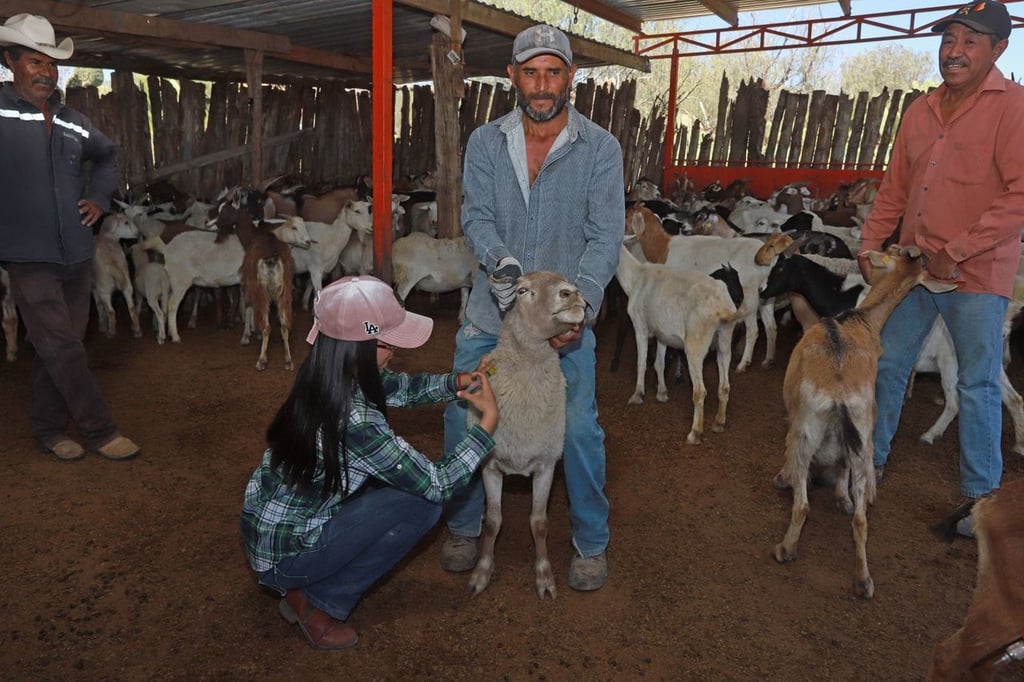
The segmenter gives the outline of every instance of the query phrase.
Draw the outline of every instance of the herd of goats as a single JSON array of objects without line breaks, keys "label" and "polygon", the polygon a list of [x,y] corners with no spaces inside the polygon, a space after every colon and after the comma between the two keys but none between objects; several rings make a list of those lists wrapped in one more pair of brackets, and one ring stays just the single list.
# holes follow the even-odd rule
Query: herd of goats
[{"label": "herd of goats", "polygon": [[[718,408],[711,429],[720,432],[726,425],[733,332],[742,324],[745,342],[735,372],[750,367],[761,326],[766,336],[764,366],[775,362],[778,312],[785,310],[803,329],[784,374],[783,397],[789,422],[785,462],[774,482],[794,492],[790,526],[772,554],[781,563],[792,561],[808,510],[807,481],[824,471],[832,474],[836,506],[852,516],[856,555],[853,591],[867,599],[875,593],[866,558],[866,506],[874,501],[877,486],[868,447],[874,418],[874,385],[881,328],[894,306],[914,285],[930,285],[919,249],[895,246],[871,255],[867,281],[856,262],[862,225],[877,193],[876,180],[859,180],[824,198],[813,197],[806,184],[785,185],[764,200],[752,196],[745,179],[697,190],[684,178],[666,198],[655,183],[642,179],[627,193],[624,235],[618,268],[605,305],[622,307],[611,369],[616,370],[630,323],[636,336],[637,381],[629,403],[643,403],[649,342],[654,339],[658,401],[668,400],[665,372],[668,350],[682,351],[692,389],[693,419],[686,443],[700,444],[704,437],[704,360],[714,346],[718,372]],[[261,336],[258,370],[267,368],[272,311],[276,311],[287,369],[293,368],[289,337],[295,301],[307,309],[325,280],[372,270],[372,192],[367,182],[314,193],[278,179],[262,188],[227,188],[211,203],[194,200],[163,181],[147,188],[143,200],[117,200],[118,211],[106,215],[97,231],[93,289],[99,330],[112,338],[117,330],[113,293],[124,296],[133,335],[142,336],[140,318],[148,306],[158,342],[180,341],[177,313],[191,290],[189,327],[195,327],[202,291],[213,292],[219,325],[243,320],[242,344]],[[1019,514],[1024,482],[1017,480],[976,508],[980,553],[979,582],[965,628],[938,647],[932,676],[950,680],[980,662],[975,672],[994,669],[996,661],[986,655],[1020,636],[1024,608],[1024,576],[1010,559],[1024,552],[1024,515]],[[462,238],[438,238],[436,194],[422,185],[392,195],[392,261],[396,294],[403,302],[414,288],[433,294],[461,291],[460,321],[478,263]],[[956,355],[940,317],[922,349],[914,370],[939,373],[946,403],[937,422],[919,438],[928,444],[940,437],[958,412]],[[1015,426],[1014,452],[1024,455],[1024,403],[1003,370],[1001,394]],[[16,360],[19,321],[3,268],[3,322],[8,360]],[[1005,339],[1024,303],[1024,278],[1006,316]],[[539,589],[554,595],[554,585],[548,580]]]}]

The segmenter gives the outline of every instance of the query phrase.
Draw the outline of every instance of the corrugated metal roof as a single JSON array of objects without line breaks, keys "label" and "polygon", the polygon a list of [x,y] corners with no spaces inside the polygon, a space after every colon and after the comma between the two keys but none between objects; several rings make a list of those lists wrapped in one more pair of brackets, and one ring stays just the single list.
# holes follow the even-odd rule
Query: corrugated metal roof
[{"label": "corrugated metal roof", "polygon": [[[300,59],[283,59],[268,50],[264,55],[264,78],[267,82],[332,79],[347,85],[369,86],[372,54],[371,28],[374,2],[370,0],[213,0],[200,3],[192,0],[77,0],[62,2],[39,0],[0,0],[0,19],[25,10],[49,17],[60,34],[74,37],[77,51],[69,64],[138,71],[148,74],[197,78],[245,78],[245,54],[237,45],[225,46],[215,33],[197,42],[195,27],[221,27],[287,38],[290,45],[304,51]],[[467,37],[462,49],[466,75],[504,75],[514,35],[534,20],[470,0],[462,6]],[[398,0],[393,3],[392,50],[396,83],[430,80],[431,18],[435,12],[447,12],[450,0]],[[598,0],[605,5],[646,22],[712,15],[712,11],[699,0]],[[646,61],[626,51],[590,41],[582,36],[571,36],[578,64],[583,68],[611,64],[626,64],[647,70]],[[739,12],[822,4],[841,5],[837,0],[727,0]],[[158,26],[138,33],[138,21],[146,16],[183,23]],[[567,2],[567,14],[574,4],[588,4]]]},{"label": "corrugated metal roof", "polygon": [[[286,37],[294,47],[317,51],[318,57],[304,63],[278,58],[271,52],[265,52],[264,77],[268,82],[302,79],[335,79],[347,85],[368,85],[370,81],[373,4],[370,0],[215,0],[204,2],[177,0],[80,0],[53,3],[40,0],[0,0],[0,20],[17,12],[28,11],[48,16],[60,36],[69,35],[75,39],[76,52],[68,64],[132,70],[143,73],[196,78],[245,77],[245,57],[242,49],[219,46],[216,36],[205,42],[195,43],[193,25],[221,27]],[[462,50],[467,75],[504,75],[515,33],[535,22],[531,19],[471,1],[463,9],[464,27],[468,34]],[[430,52],[433,9],[447,10],[449,0],[400,0],[393,5],[393,56],[395,81],[404,83],[431,79]],[[573,41],[581,68],[612,63],[647,63],[628,51],[601,45],[577,35]],[[141,36],[136,31],[143,16],[186,23],[143,28],[152,33]],[[349,60],[343,68],[324,60],[325,55]],[[55,6],[65,11],[49,11]]]},{"label": "corrugated metal roof", "polygon": [[[602,0],[603,3],[637,17],[644,21],[662,21],[700,17],[714,14],[705,3],[698,0]],[[835,6],[837,15],[842,12],[838,0],[728,0],[726,4],[734,8],[737,12],[746,13],[777,9],[828,4]]]}]

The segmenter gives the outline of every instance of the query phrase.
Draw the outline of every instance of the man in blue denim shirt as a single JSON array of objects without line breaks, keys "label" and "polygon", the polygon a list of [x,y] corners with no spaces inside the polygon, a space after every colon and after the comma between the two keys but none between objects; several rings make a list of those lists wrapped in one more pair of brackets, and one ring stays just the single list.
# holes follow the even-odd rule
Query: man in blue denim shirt
[{"label": "man in blue denim shirt", "polygon": [[[586,323],[591,323],[602,302],[604,289],[615,272],[625,221],[622,152],[616,139],[567,104],[575,70],[568,38],[556,28],[538,24],[516,36],[508,75],[517,92],[517,109],[475,130],[468,141],[465,157],[462,229],[482,267],[476,272],[463,326],[457,333],[454,369],[475,368],[481,356],[495,348],[502,314],[514,302],[516,278],[524,271],[552,270],[576,284],[588,303]],[[575,554],[569,572],[569,586],[578,590],[597,590],[607,577],[608,501],[604,493],[605,465],[604,432],[598,422],[595,389],[595,335],[586,325],[549,341],[559,351],[567,385],[567,417],[564,460]],[[450,534],[442,550],[442,566],[448,571],[468,571],[474,567],[484,508],[484,489],[479,480],[450,501],[445,513]],[[466,408],[462,402],[452,402],[445,411],[445,444],[457,443],[466,433]]]}]

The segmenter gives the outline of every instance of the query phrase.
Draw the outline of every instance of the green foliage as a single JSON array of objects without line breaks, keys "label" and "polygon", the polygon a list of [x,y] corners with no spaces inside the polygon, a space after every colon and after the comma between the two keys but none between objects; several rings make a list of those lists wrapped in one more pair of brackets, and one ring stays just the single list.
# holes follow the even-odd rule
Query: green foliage
[{"label": "green foliage", "polygon": [[67,82],[67,87],[78,87],[93,86],[98,88],[103,84],[104,80],[103,70],[98,68],[82,67],[75,67],[70,77]]},{"label": "green foliage", "polygon": [[841,79],[843,91],[850,94],[866,91],[872,94],[880,93],[883,87],[908,91],[914,89],[923,89],[938,82],[935,75],[936,55],[922,51],[915,51],[894,43],[887,43],[882,46],[850,57],[841,64]]}]

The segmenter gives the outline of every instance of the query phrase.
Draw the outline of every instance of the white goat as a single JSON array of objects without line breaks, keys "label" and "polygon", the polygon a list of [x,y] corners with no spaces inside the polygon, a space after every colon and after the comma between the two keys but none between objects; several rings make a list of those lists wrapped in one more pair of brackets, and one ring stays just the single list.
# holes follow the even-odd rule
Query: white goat
[{"label": "white goat", "polygon": [[[719,379],[718,394],[719,405],[712,431],[724,431],[730,388],[731,341],[735,324],[743,316],[730,296],[726,284],[698,271],[677,269],[664,265],[640,262],[623,245],[616,274],[622,288],[629,298],[627,311],[635,329],[637,352],[637,377],[635,390],[628,404],[642,404],[645,390],[648,339],[653,336],[658,340],[654,367],[658,380],[657,401],[666,403],[668,396],[664,375],[666,350],[668,346],[684,349],[691,381],[694,410],[691,429],[686,440],[689,444],[699,444],[703,438],[706,389],[703,377],[703,364],[713,340],[716,344]],[[732,270],[737,288],[738,279]]]},{"label": "white goat", "polygon": [[[547,341],[584,321],[585,302],[577,288],[555,272],[535,271],[520,277],[517,283],[516,303],[503,320],[498,342],[491,356],[496,371],[491,382],[502,419],[495,433],[495,448],[481,468],[486,497],[486,512],[480,554],[469,583],[469,590],[477,595],[488,586],[494,567],[494,544],[501,526],[501,498],[503,475],[533,476],[533,496],[530,521],[536,552],[535,568],[537,593],[542,598],[556,595],[555,581],[547,554],[547,505],[556,465],[562,454],[566,417],[565,394],[566,381],[561,370],[558,352]],[[471,407],[467,418],[471,426],[479,420],[479,414]]]},{"label": "white goat", "polygon": [[[168,329],[171,340],[177,344],[181,341],[177,325],[177,311],[183,297],[191,286],[219,287],[237,285],[241,283],[240,269],[242,265],[245,251],[237,235],[229,235],[218,244],[216,234],[202,231],[193,231],[180,234],[166,245],[159,236],[143,241],[145,248],[156,250],[164,255],[166,268],[171,282],[171,296],[167,305]],[[278,239],[289,244],[309,244],[310,239],[303,223],[297,219],[290,219],[278,224],[271,230]]]},{"label": "white goat", "polygon": [[626,216],[626,233],[637,235],[645,258],[651,263],[663,263],[673,267],[709,273],[728,263],[738,272],[743,289],[743,302],[740,310],[744,312],[745,338],[744,349],[736,371],[743,372],[750,366],[759,331],[757,322],[759,317],[765,329],[766,351],[762,366],[769,367],[775,362],[777,327],[772,300],[760,301],[759,292],[766,282],[772,263],[771,259],[763,265],[755,262],[755,256],[764,244],[760,240],[744,237],[730,239],[710,236],[671,236],[666,233],[654,213],[644,207],[635,207],[628,210]]},{"label": "white goat", "polygon": [[880,332],[891,312],[913,287],[922,284],[937,292],[956,288],[928,278],[920,250],[915,247],[892,247],[886,252],[869,252],[871,291],[858,307],[822,321],[807,330],[792,352],[784,379],[783,397],[790,426],[786,438],[785,463],[775,479],[776,487],[792,487],[793,499],[790,523],[784,538],[775,548],[772,556],[782,564],[797,558],[796,546],[809,510],[807,486],[811,465],[837,469],[835,493],[836,506],[853,515],[853,532],[856,549],[854,590],[862,598],[871,598],[875,591],[866,560],[867,521],[866,506],[875,500],[876,484],[873,468],[872,434],[876,417],[875,386],[878,359],[881,354]]},{"label": "white goat", "polygon": [[365,238],[372,233],[373,225],[370,202],[365,201],[348,201],[342,206],[333,222],[329,224],[311,221],[305,221],[305,227],[313,243],[310,248],[291,248],[296,274],[309,273],[309,283],[303,295],[303,309],[308,310],[312,297],[321,291],[324,277],[334,269],[346,245],[360,237]]},{"label": "white goat", "polygon": [[404,303],[413,288],[434,294],[445,293],[459,288],[460,298],[459,321],[463,323],[474,272],[480,265],[462,237],[447,239],[433,238],[425,234],[416,232],[397,240],[392,245],[392,259],[395,290],[399,299]]},{"label": "white goat", "polygon": [[143,305],[148,304],[153,316],[153,324],[156,331],[158,344],[163,344],[166,340],[167,304],[170,297],[170,280],[164,264],[150,261],[146,250],[142,243],[135,243],[129,250],[134,270],[136,316],[141,317]]},{"label": "white goat", "polygon": [[137,338],[142,335],[135,307],[133,286],[126,257],[119,240],[138,238],[139,233],[135,225],[122,214],[110,214],[104,218],[95,240],[95,254],[92,262],[93,270],[92,295],[97,308],[99,328],[108,338],[114,338],[116,331],[116,316],[111,297],[115,291],[120,291],[127,305],[133,336]]}]

